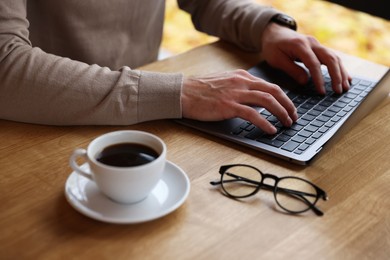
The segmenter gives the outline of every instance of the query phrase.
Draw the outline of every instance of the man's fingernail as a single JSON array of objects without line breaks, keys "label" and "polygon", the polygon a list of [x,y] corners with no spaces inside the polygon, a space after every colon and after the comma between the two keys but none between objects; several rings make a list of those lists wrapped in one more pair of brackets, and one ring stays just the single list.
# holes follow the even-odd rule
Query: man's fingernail
[{"label": "man's fingernail", "polygon": [[293,115],[293,119],[292,117],[293,121],[299,120],[298,119],[298,115],[296,110]]},{"label": "man's fingernail", "polygon": [[350,88],[350,84],[348,80],[345,80],[344,83],[344,88],[345,90],[349,90]]},{"label": "man's fingernail", "polygon": [[286,125],[289,126],[291,126],[293,122],[291,118],[289,116],[286,121]]},{"label": "man's fingernail", "polygon": [[337,88],[337,92],[340,94],[344,93],[343,92],[343,88],[342,84],[339,84]]},{"label": "man's fingernail", "polygon": [[270,128],[270,134],[272,135],[277,133],[277,129],[273,126]]}]

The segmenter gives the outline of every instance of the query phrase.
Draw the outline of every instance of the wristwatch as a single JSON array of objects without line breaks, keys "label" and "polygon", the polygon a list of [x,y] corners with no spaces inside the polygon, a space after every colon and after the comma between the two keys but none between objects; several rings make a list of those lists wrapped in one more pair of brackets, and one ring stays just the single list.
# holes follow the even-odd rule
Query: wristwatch
[{"label": "wristwatch", "polygon": [[295,20],[291,17],[285,14],[277,14],[273,16],[270,21],[289,28],[296,31],[297,29],[297,24]]}]

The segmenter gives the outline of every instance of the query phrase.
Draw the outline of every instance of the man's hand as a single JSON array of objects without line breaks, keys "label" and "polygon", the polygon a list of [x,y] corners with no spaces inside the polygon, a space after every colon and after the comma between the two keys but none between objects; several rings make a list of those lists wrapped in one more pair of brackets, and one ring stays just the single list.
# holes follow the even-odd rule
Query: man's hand
[{"label": "man's hand", "polygon": [[351,78],[342,63],[340,59],[334,52],[322,45],[312,36],[306,36],[288,28],[271,22],[266,28],[263,34],[261,45],[264,59],[273,67],[283,70],[296,80],[298,83],[303,84],[307,83],[309,76],[305,70],[294,62],[298,60],[302,62],[308,69],[318,92],[325,95],[324,84],[320,66],[322,64],[326,66],[331,77],[333,90],[337,93],[341,93],[348,90],[350,86],[349,82]]},{"label": "man's hand", "polygon": [[267,82],[252,75],[244,70],[232,71],[199,77],[185,78],[181,95],[183,117],[205,121],[215,121],[238,117],[251,122],[269,134],[276,134],[276,128],[258,113],[252,106],[263,107],[276,116],[284,126],[289,127],[298,118],[294,104],[278,86]]}]

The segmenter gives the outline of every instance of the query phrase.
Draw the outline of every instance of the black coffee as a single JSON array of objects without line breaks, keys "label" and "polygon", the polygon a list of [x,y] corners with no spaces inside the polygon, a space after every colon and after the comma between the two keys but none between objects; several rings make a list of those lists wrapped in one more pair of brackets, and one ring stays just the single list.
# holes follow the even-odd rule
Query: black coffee
[{"label": "black coffee", "polygon": [[97,155],[96,159],[100,162],[107,165],[121,167],[126,167],[137,166],[145,164],[150,162],[158,158],[159,154],[153,149],[149,147],[142,144],[132,143],[121,143],[106,147]]}]

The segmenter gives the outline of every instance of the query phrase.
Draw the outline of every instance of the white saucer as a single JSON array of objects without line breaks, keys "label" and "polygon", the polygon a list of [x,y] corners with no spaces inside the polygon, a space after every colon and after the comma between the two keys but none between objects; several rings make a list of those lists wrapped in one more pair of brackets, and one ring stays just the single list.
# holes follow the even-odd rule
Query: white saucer
[{"label": "white saucer", "polygon": [[[86,178],[81,176],[75,172],[71,173],[66,182],[65,189],[65,195],[68,201],[76,210],[85,215],[94,219],[105,222],[122,224],[139,223],[153,220],[164,216],[172,212],[182,205],[188,196],[190,189],[190,183],[188,178],[184,171],[176,165],[171,162],[167,161],[163,176],[157,185],[148,197],[142,201],[134,204],[124,204],[116,203],[108,198],[100,192],[95,183]],[[85,163],[82,167],[87,168],[88,164]]]}]

